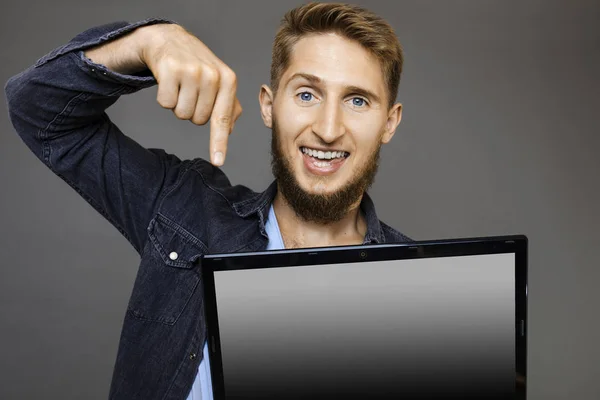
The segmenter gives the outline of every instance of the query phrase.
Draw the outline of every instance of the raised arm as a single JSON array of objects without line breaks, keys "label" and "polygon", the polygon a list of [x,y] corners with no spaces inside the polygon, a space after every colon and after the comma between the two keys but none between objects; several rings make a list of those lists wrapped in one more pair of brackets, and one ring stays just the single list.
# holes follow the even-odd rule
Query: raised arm
[{"label": "raised arm", "polygon": [[122,96],[159,83],[158,101],[164,107],[171,108],[179,118],[202,124],[211,118],[211,153],[225,153],[226,139],[241,110],[235,96],[235,75],[197,39],[180,27],[163,20],[151,19],[134,24],[116,23],[90,29],[40,59],[36,64],[10,79],[5,88],[11,121],[19,135],[36,156],[71,186],[125,235],[139,252],[146,241],[146,229],[157,208],[163,193],[177,182],[188,163],[161,150],[147,149],[126,136],[110,120],[104,111]]}]

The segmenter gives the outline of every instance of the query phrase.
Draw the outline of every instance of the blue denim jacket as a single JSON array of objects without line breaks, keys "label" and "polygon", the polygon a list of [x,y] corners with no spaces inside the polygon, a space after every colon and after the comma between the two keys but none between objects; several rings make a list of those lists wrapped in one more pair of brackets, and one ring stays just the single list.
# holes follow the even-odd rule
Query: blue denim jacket
[{"label": "blue denim jacket", "polygon": [[[82,50],[118,37],[142,25],[169,22],[161,19],[149,19],[133,24],[123,22],[92,28],[41,58],[36,64],[10,79],[5,88],[12,123],[23,141],[40,160],[71,186],[126,237],[142,257],[124,321],[110,391],[110,399],[185,399],[191,388],[201,359],[205,333],[200,257],[207,253],[259,251],[266,248],[268,240],[265,230],[265,221],[276,190],[276,181],[265,192],[257,193],[243,186],[232,186],[222,171],[203,159],[183,160],[162,150],[145,148],[122,133],[105,112],[119,97],[156,84],[150,72],[128,77],[91,62],[84,56]],[[368,222],[364,243],[400,242],[411,240],[379,221],[371,199],[366,194],[360,207]]]}]

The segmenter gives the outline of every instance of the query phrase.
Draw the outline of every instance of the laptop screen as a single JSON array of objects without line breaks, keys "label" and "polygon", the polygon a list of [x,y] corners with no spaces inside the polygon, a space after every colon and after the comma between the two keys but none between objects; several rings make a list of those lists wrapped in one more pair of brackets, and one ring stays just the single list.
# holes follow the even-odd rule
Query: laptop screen
[{"label": "laptop screen", "polygon": [[227,399],[319,399],[323,398],[368,399],[514,399],[516,374],[515,363],[515,253],[507,253],[297,266],[213,271],[224,391]]}]

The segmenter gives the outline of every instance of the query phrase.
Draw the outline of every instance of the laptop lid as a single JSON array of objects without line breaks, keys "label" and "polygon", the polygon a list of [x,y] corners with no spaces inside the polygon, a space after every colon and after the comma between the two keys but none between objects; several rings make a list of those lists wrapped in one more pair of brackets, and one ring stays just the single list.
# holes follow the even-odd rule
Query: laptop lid
[{"label": "laptop lid", "polygon": [[524,235],[390,244],[211,255],[202,260],[210,363],[214,399],[446,399],[526,399],[527,239]]}]

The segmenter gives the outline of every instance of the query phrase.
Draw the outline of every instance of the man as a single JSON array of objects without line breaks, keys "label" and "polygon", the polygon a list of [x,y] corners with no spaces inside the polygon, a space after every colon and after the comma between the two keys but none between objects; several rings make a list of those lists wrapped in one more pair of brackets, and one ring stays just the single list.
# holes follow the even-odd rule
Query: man
[{"label": "man", "polygon": [[[211,397],[198,258],[208,253],[407,241],[407,237],[379,221],[367,192],[376,174],[380,146],[390,141],[400,121],[402,106],[395,102],[403,61],[402,49],[391,27],[377,16],[361,8],[340,4],[308,4],[286,13],[274,42],[270,87],[262,85],[259,96],[262,119],[272,131],[272,164],[275,181],[264,193],[256,193],[245,187],[231,185],[219,167],[225,160],[228,137],[242,111],[236,96],[236,75],[198,39],[174,23],[154,18],[134,24],[118,23],[90,29],[40,59],[36,64],[7,82],[6,89],[11,119],[21,138],[40,159],[119,229],[141,255],[141,262],[124,322],[110,393],[113,399],[194,399]],[[202,159],[182,160],[161,150],[146,149],[126,136],[110,120],[104,111],[122,96],[158,83],[157,103],[173,111],[177,117],[201,125],[210,121],[210,163]]]}]

